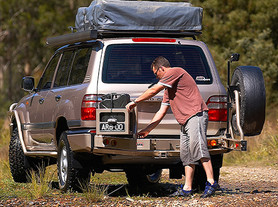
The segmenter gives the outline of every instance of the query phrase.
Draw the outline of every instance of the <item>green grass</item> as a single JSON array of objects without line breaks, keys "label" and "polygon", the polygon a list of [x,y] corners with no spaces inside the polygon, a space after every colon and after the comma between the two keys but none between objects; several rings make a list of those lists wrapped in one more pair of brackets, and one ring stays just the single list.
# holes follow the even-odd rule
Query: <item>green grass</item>
[{"label": "green grass", "polygon": [[30,199],[37,199],[48,195],[48,193],[50,190],[49,184],[52,180],[53,175],[52,177],[48,172],[45,173],[43,169],[44,168],[39,168],[38,171],[39,172],[31,171],[30,175],[31,182],[28,187],[28,194]]},{"label": "green grass", "polygon": [[108,186],[104,185],[95,180],[99,180],[97,178],[93,177],[89,185],[82,186],[83,196],[89,204],[90,204],[104,200],[107,190]]},{"label": "green grass", "polygon": [[259,136],[251,137],[247,138],[247,152],[240,152],[236,151],[228,153],[224,155],[224,165],[234,165],[257,166],[267,166],[278,167],[278,130],[277,128],[278,124],[278,120],[272,122],[265,122],[264,128],[262,132]]},{"label": "green grass", "polygon": [[100,174],[98,173],[97,172],[94,176],[93,182],[97,184],[109,184],[113,185],[122,184],[127,184],[127,182],[126,177],[124,172],[116,172],[118,173],[105,171],[104,172]]}]

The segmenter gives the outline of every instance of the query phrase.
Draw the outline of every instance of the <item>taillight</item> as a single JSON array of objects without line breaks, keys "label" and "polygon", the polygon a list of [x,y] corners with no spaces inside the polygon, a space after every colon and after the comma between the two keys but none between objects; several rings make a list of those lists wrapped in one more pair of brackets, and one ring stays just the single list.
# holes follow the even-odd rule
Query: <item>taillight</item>
[{"label": "taillight", "polygon": [[217,141],[218,140],[208,140],[207,143],[209,147],[214,147],[218,144]]},{"label": "taillight", "polygon": [[225,96],[212,96],[208,99],[207,104],[207,105],[209,109],[208,116],[209,114],[209,121],[227,121],[227,97]]},{"label": "taillight", "polygon": [[101,99],[97,97],[100,97],[96,95],[94,95],[88,94],[90,95],[85,95],[83,98],[81,108],[81,119],[84,120],[96,120],[96,108],[98,107],[98,103],[99,103]]}]

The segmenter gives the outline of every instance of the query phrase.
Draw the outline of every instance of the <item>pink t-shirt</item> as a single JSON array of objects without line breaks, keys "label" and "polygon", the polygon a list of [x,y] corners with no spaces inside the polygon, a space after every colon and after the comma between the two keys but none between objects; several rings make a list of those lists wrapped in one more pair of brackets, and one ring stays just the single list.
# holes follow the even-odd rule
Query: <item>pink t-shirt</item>
[{"label": "pink t-shirt", "polygon": [[163,85],[167,87],[165,90],[163,99],[162,104],[170,104],[173,113],[179,124],[184,125],[188,119],[199,112],[204,111],[208,109],[204,101],[194,80],[184,69],[176,67],[177,68],[172,68],[168,70],[160,80],[158,84]]}]

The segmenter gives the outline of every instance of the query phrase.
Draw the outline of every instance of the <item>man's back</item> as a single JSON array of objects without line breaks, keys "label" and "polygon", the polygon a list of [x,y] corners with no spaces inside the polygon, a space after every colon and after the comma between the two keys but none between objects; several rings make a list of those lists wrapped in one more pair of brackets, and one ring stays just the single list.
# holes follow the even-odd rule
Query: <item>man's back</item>
[{"label": "man's back", "polygon": [[164,75],[160,80],[159,83],[167,87],[164,93],[163,104],[170,104],[175,117],[182,126],[189,118],[197,113],[208,109],[204,101],[203,100],[198,88],[194,80],[185,70],[181,68],[176,67],[174,68],[169,68]]}]

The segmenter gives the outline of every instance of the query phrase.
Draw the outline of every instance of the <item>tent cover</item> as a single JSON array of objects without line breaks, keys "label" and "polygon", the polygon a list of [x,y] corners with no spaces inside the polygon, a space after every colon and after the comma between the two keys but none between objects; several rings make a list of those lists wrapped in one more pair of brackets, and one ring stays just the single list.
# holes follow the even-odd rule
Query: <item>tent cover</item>
[{"label": "tent cover", "polygon": [[76,17],[75,26],[78,32],[89,30],[101,30],[134,31],[152,31],[152,30],[165,32],[178,31],[200,31],[202,28],[202,17],[203,9],[199,7],[193,7],[190,3],[176,2],[165,2],[143,1],[108,0],[93,0],[89,7],[83,7],[79,8]]}]

